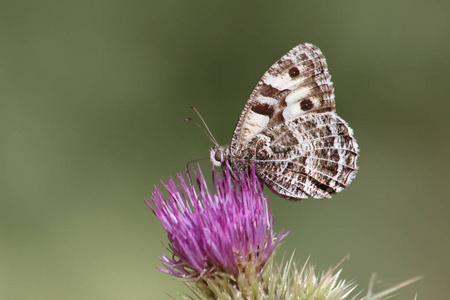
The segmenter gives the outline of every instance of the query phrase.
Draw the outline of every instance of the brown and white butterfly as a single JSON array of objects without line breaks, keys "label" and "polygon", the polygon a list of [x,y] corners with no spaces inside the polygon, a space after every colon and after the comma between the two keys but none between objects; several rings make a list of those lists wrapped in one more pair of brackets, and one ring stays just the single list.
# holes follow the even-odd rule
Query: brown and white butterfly
[{"label": "brown and white butterfly", "polygon": [[217,146],[210,151],[210,159],[215,166],[226,166],[235,170],[246,170],[254,163],[256,175],[274,193],[286,199],[297,200],[310,197],[315,198],[326,198],[348,186],[357,173],[358,145],[348,124],[335,113],[335,99],[333,86],[325,59],[320,49],[311,44],[305,43],[295,47],[269,68],[255,87],[240,116],[234,131],[230,146]]}]

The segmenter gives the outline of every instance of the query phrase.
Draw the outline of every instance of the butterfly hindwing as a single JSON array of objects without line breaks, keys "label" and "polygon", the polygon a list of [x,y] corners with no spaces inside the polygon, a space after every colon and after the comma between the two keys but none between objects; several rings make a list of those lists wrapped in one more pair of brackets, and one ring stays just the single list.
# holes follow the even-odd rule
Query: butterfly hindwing
[{"label": "butterfly hindwing", "polygon": [[271,128],[264,131],[253,138],[249,145],[255,151],[253,160],[257,176],[275,193],[285,198],[294,199],[299,199],[311,197],[316,198],[328,198],[333,194],[340,191],[348,185],[356,174],[357,169],[356,162],[358,154],[358,147],[354,139],[352,130],[345,121],[340,118],[334,113],[323,113],[306,115]]}]

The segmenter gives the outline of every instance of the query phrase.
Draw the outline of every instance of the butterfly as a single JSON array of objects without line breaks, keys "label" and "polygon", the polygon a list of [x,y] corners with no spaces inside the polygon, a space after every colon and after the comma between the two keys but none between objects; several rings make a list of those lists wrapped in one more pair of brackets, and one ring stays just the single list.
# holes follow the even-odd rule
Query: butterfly
[{"label": "butterfly", "polygon": [[214,165],[242,171],[248,169],[253,161],[256,175],[273,193],[290,200],[300,200],[306,198],[330,198],[332,194],[339,192],[350,184],[357,171],[358,145],[353,135],[353,131],[346,122],[335,113],[335,99],[333,86],[325,58],[319,48],[306,42],[295,47],[269,68],[257,84],[245,105],[233,133],[230,146],[216,146],[210,150],[210,159]]}]

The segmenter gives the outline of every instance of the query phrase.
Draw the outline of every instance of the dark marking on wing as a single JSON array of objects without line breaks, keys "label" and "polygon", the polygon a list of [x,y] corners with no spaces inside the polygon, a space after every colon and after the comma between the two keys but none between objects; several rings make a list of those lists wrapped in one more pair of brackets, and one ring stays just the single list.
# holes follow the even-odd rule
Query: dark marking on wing
[{"label": "dark marking on wing", "polygon": [[330,195],[336,193],[336,190],[330,187],[330,186],[319,181],[313,177],[309,175],[308,176],[310,179],[311,183],[319,189],[325,192]]},{"label": "dark marking on wing", "polygon": [[271,86],[271,85],[266,84],[262,84],[259,90],[259,93],[263,96],[272,98],[278,101],[284,101],[284,100],[286,97],[291,91],[287,90],[280,90]]},{"label": "dark marking on wing", "polygon": [[255,103],[251,108],[252,111],[259,114],[267,116],[272,117],[274,113],[274,107],[269,104],[265,103]]},{"label": "dark marking on wing", "polygon": [[312,109],[314,105],[313,106],[313,102],[309,99],[306,99],[301,101],[300,106],[303,111],[308,111]]},{"label": "dark marking on wing", "polygon": [[271,119],[268,125],[269,128],[275,125],[276,124],[280,124],[285,122],[285,119],[282,113],[283,113],[282,111],[278,111]]},{"label": "dark marking on wing", "polygon": [[293,78],[297,77],[300,73],[299,69],[296,67],[291,67],[293,68],[289,69],[289,75],[292,79]]}]

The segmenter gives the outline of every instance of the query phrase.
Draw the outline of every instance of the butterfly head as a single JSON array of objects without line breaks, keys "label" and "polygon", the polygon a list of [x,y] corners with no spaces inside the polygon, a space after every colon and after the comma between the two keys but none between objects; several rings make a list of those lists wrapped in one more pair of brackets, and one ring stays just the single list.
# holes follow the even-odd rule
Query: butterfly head
[{"label": "butterfly head", "polygon": [[210,150],[210,159],[214,166],[222,166],[224,162],[228,159],[230,154],[229,151],[229,147],[220,146],[216,146]]}]

